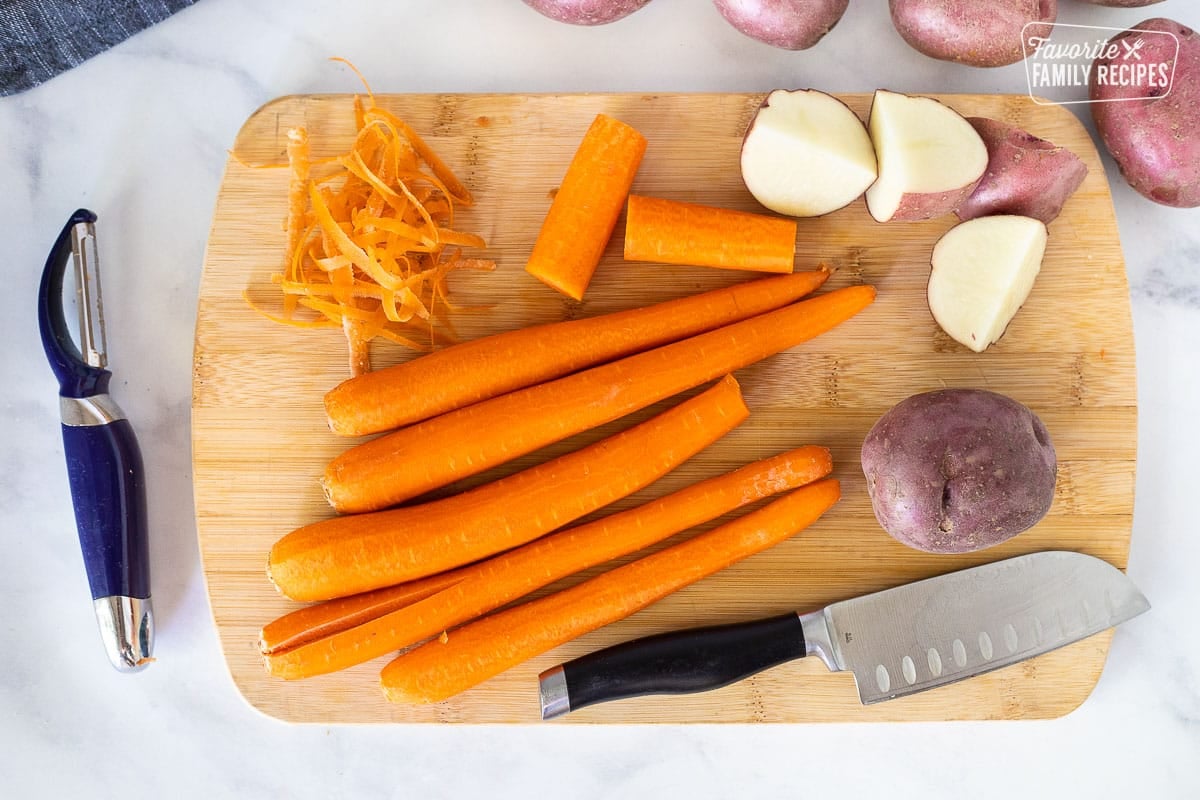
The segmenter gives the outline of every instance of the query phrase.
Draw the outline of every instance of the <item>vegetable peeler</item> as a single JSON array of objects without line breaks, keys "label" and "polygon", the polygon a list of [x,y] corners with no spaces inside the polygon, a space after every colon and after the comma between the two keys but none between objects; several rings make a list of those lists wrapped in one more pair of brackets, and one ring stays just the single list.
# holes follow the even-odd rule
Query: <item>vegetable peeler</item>
[{"label": "vegetable peeler", "polygon": [[[138,672],[152,661],[154,630],[150,588],[144,467],[133,428],[108,392],[111,375],[107,363],[94,212],[79,208],[67,221],[46,261],[39,288],[38,313],[42,346],[60,386],[60,411],[65,454],[79,540],[103,642],[112,665],[121,672]],[[72,339],[63,308],[64,275],[69,261],[73,263],[79,322],[79,347]]]}]

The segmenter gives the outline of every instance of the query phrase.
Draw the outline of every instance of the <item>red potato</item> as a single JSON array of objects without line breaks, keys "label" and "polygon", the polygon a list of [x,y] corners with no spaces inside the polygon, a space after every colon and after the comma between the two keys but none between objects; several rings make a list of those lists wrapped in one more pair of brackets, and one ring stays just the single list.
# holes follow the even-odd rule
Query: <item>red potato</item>
[{"label": "red potato", "polygon": [[872,217],[878,222],[924,220],[950,213],[972,193],[986,169],[988,160],[987,148],[978,133],[964,118],[948,106],[930,98],[876,90],[868,122],[869,135],[877,157],[878,179],[866,190],[866,202]]},{"label": "red potato", "polygon": [[1113,48],[1093,62],[1089,79],[1090,108],[1101,139],[1131,187],[1153,201],[1172,207],[1200,207],[1200,72],[1200,35],[1190,28],[1167,18],[1152,18],[1110,39]]},{"label": "red potato", "polygon": [[882,415],[864,439],[860,456],[874,513],[884,530],[902,544],[930,553],[966,553],[994,546],[1032,527],[1048,513],[1054,499],[1057,459],[1046,425],[1027,407],[1004,395],[978,389],[943,389],[910,396]]},{"label": "red potato", "polygon": [[791,50],[802,50],[814,46],[839,22],[847,8],[849,0],[714,0],[714,5],[720,14],[738,31],[751,38],[775,47]]},{"label": "red potato", "polygon": [[1048,236],[1045,224],[1035,218],[1011,215],[992,215],[962,222],[944,234],[933,249],[927,292],[928,305],[935,320],[949,336],[975,352],[982,352],[1001,338],[1030,293],[1041,267]]},{"label": "red potato", "polygon": [[954,212],[963,220],[998,214],[1032,217],[1048,224],[1059,215],[1066,200],[1077,190],[1087,174],[1087,167],[1073,152],[1001,121],[979,117],[971,117],[967,119],[983,140],[988,152],[988,165],[983,177],[973,192]]},{"label": "red potato", "polygon": [[527,6],[551,19],[570,24],[589,26],[611,23],[623,18],[645,6],[651,0],[523,0]]},{"label": "red potato", "polygon": [[775,90],[768,95],[747,129],[740,154],[741,173],[746,187],[763,206],[778,213],[801,217],[819,216],[844,207],[860,197],[877,177],[876,158],[868,132],[859,117],[840,100],[823,92],[810,90]]},{"label": "red potato", "polygon": [[1019,62],[1032,52],[1025,43],[1029,37],[1049,38],[1057,13],[1057,0],[889,0],[892,21],[897,31],[910,46],[929,57],[979,67],[996,67]]}]

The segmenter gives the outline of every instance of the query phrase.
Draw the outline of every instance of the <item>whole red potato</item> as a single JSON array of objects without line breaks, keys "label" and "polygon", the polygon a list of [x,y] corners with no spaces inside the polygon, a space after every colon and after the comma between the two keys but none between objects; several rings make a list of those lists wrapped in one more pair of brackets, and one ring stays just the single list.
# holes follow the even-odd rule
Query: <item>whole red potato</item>
[{"label": "whole red potato", "polygon": [[527,6],[551,19],[570,24],[590,26],[610,23],[623,18],[645,6],[651,0],[523,0]]},{"label": "whole red potato", "polygon": [[1162,0],[1079,0],[1081,2],[1110,7],[1117,7],[1130,8],[1147,6],[1162,2]]},{"label": "whole red potato", "polygon": [[939,389],[907,397],[879,418],[866,437],[861,448],[861,462],[875,516],[886,532],[898,541],[913,548],[934,553],[966,553],[994,546],[1032,527],[1048,513],[1054,499],[1058,459],[1046,427],[1033,411],[1012,398],[983,389]]},{"label": "whole red potato", "polygon": [[823,38],[841,19],[848,6],[849,0],[714,0],[714,5],[722,16],[737,30],[749,37],[775,47],[791,50],[800,50],[810,48]]},{"label": "whole red potato", "polygon": [[1093,62],[1089,79],[1090,107],[1099,135],[1131,187],[1153,201],[1172,207],[1200,207],[1200,36],[1194,30],[1167,18],[1152,18],[1110,39],[1111,48]]},{"label": "whole red potato", "polygon": [[980,67],[997,67],[1022,61],[1027,55],[1026,42],[1029,37],[1049,38],[1057,13],[1057,0],[888,0],[893,23],[897,31],[910,46],[929,57]]}]

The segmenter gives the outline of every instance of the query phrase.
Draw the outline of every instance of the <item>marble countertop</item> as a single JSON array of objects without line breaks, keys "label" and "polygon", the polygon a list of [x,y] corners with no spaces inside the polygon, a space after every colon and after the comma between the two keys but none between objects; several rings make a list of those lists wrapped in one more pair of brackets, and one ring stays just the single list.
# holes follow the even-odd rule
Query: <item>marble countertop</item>
[{"label": "marble countertop", "polygon": [[[0,628],[0,794],[6,797],[454,797],[523,797],[554,792],[577,798],[665,796],[699,798],[758,796],[925,797],[961,792],[973,797],[1200,797],[1200,646],[1192,616],[1200,606],[1200,539],[1188,517],[1200,431],[1195,405],[1200,383],[1200,211],[1162,208],[1128,190],[1108,160],[1128,272],[1135,327],[1140,414],[1136,509],[1129,573],[1152,600],[1154,610],[1117,630],[1103,675],[1091,697],[1076,712],[1054,721],[881,725],[571,726],[290,726],[262,716],[242,700],[227,674],[208,606],[195,532],[191,485],[189,411],[193,325],[203,251],[227,150],[243,120],[269,98],[291,93],[356,91],[355,78],[327,57],[349,57],[383,92],[750,91],[809,85],[832,91],[869,91],[879,85],[912,92],[1026,92],[1023,67],[980,70],[932,61],[910,50],[892,31],[883,0],[856,0],[836,31],[814,50],[790,54],[744,39],[699,0],[660,0],[618,24],[588,30],[550,23],[515,0],[255,3],[250,0],[203,1],[41,87],[0,101],[0,200],[4,285],[15,302],[0,318],[5,370],[4,453],[0,460],[0,558],[9,571],[0,585],[0,606],[10,610]],[[101,211],[109,349],[116,371],[113,393],[136,424],[149,474],[158,663],[139,675],[119,675],[106,664],[90,608],[67,490],[54,384],[39,346],[33,297],[46,251],[69,212],[81,204]],[[1125,27],[1156,14],[1200,24],[1193,2],[1173,0],[1142,10],[1104,9],[1062,0],[1059,20]]]}]

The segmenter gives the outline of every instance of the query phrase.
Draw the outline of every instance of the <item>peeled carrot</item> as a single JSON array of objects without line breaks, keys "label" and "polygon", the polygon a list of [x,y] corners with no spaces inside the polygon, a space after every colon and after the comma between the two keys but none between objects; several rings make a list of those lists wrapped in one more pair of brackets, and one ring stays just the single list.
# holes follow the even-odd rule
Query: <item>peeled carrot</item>
[{"label": "peeled carrot", "polygon": [[876,291],[868,285],[844,288],[645,352],[474,404],[350,448],[329,463],[322,478],[328,500],[340,512],[370,511],[386,507],[526,454],[546,445],[613,420],[807,340],[847,320],[872,302]]},{"label": "peeled carrot", "polygon": [[271,623],[267,628],[309,629],[305,635],[295,635],[286,645],[267,650],[268,634],[264,627],[264,656],[269,673],[287,679],[304,678],[343,669],[395,651],[480,616],[568,575],[637,551],[684,530],[716,518],[736,508],[827,476],[833,467],[827,448],[808,446],[756,462],[732,472],[702,481],[647,504],[550,535],[484,561],[416,582],[414,588],[423,593],[431,580],[440,580],[443,588],[380,612],[384,598],[389,601],[411,583],[302,609]]},{"label": "peeled carrot", "polygon": [[264,655],[295,651],[314,642],[382,617],[440,592],[462,578],[453,570],[386,588],[335,599],[295,610],[275,620],[263,627],[260,638],[260,648]]},{"label": "peeled carrot", "polygon": [[725,525],[561,591],[488,616],[405,653],[388,664],[382,672],[382,686],[388,699],[395,702],[428,703],[443,701],[529,659],[591,631],[624,618],[678,590],[784,540],[817,520],[841,495],[838,481],[830,479],[807,486]]},{"label": "peeled carrot", "polygon": [[830,274],[824,266],[818,270],[765,278],[649,306],[593,317],[514,330],[462,343],[344,381],[325,395],[324,402],[330,428],[337,434],[356,437],[395,429],[486,399],[782,307],[819,288]]},{"label": "peeled carrot", "polygon": [[646,139],[634,128],[600,113],[590,126],[577,150],[555,195],[526,265],[528,273],[575,300],[581,300],[610,238],[646,148]]},{"label": "peeled carrot", "polygon": [[630,194],[628,199],[624,245],[624,259],[631,261],[647,261],[765,272],[789,273],[793,271],[797,225],[797,220]]},{"label": "peeled carrot", "polygon": [[736,381],[729,375],[712,387],[649,420],[596,443],[506,477],[444,499],[385,512],[339,517],[305,526],[283,537],[271,548],[267,573],[280,591],[292,599],[310,601],[350,595],[438,573],[525,543],[648,485],[741,423],[749,415]]}]

